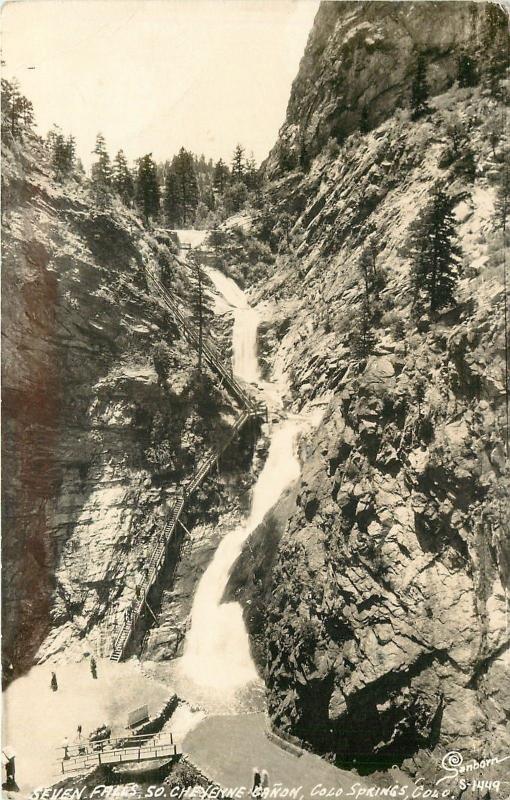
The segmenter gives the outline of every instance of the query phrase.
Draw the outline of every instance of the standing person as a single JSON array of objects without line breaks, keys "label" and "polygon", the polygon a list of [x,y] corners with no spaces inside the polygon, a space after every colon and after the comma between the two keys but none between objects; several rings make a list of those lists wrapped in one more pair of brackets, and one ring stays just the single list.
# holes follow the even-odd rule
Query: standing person
[{"label": "standing person", "polygon": [[51,686],[52,691],[56,692],[58,689],[58,684],[56,675],[55,671],[50,674],[52,675],[50,683],[50,688]]},{"label": "standing person", "polygon": [[93,679],[97,679],[97,664],[95,660],[94,656],[92,656],[90,662],[90,668],[92,676]]},{"label": "standing person", "polygon": [[269,794],[269,775],[267,770],[263,768],[261,775],[261,797],[266,798]]},{"label": "standing person", "polygon": [[261,791],[261,775],[258,767],[253,767],[253,774],[252,782],[251,797],[260,797]]},{"label": "standing person", "polygon": [[64,751],[64,760],[65,760],[69,759],[69,755],[68,751],[69,747],[69,741],[67,735],[63,740],[63,744],[62,744]]},{"label": "standing person", "polygon": [[85,744],[82,740],[82,726],[80,723],[77,728],[78,738],[78,754],[82,754],[86,752],[86,749]]}]

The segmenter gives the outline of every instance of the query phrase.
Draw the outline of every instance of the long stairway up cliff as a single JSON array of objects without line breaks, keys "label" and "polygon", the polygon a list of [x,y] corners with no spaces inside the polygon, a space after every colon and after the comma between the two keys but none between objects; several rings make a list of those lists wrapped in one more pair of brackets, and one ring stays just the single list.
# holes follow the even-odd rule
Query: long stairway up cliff
[{"label": "long stairway up cliff", "polygon": [[[374,772],[396,763],[428,780],[439,777],[442,754],[457,748],[465,759],[508,753],[508,658],[507,597],[509,577],[508,461],[505,452],[506,427],[504,246],[498,205],[508,148],[504,127],[508,33],[505,12],[487,3],[322,3],[292,90],[286,121],[265,166],[267,180],[265,209],[253,218],[253,231],[262,231],[278,251],[275,265],[252,291],[274,309],[272,324],[266,324],[260,341],[267,361],[289,376],[288,403],[297,412],[308,403],[329,403],[322,423],[308,446],[298,489],[262,525],[232,575],[230,591],[247,599],[246,617],[266,672],[270,715],[279,730],[299,738],[348,767]],[[439,183],[447,194],[462,252],[462,267],[453,302],[437,314],[417,316],[412,301],[410,231]],[[426,66],[430,111],[414,121],[409,105],[411,83],[420,54]],[[359,259],[370,257],[378,282],[368,292]],[[466,86],[459,85],[459,64],[472,70]]]}]

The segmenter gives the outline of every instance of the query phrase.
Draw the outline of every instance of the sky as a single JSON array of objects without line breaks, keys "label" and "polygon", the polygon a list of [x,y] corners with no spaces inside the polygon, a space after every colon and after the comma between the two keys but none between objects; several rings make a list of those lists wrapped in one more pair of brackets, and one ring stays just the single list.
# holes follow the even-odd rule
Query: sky
[{"label": "sky", "polygon": [[290,91],[318,6],[317,0],[11,0],[2,7],[2,52],[4,77],[17,77],[22,92],[33,102],[39,132],[44,135],[54,123],[77,138],[77,152],[86,167],[90,165],[96,134],[103,133],[111,156],[122,148],[130,161],[150,151],[158,162],[172,157],[181,146],[216,160],[220,157],[230,162],[234,146],[239,142],[260,162],[268,153],[283,122]]}]

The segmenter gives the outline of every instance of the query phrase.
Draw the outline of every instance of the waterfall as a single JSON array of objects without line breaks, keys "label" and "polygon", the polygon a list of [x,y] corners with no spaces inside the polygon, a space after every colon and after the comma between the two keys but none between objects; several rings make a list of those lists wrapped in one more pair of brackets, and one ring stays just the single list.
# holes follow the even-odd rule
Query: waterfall
[{"label": "waterfall", "polygon": [[299,477],[300,467],[294,446],[300,423],[293,420],[286,420],[274,432],[265,465],[254,487],[251,513],[244,524],[224,537],[197,588],[192,609],[192,625],[187,637],[184,655],[181,662],[181,670],[197,684],[218,689],[235,690],[256,679],[257,675],[251,656],[248,636],[244,624],[241,606],[237,602],[221,603],[231,568],[242,551],[243,543],[262,521],[265,515],[275,504],[286,487]]},{"label": "waterfall", "polygon": [[[191,614],[191,627],[188,633],[179,672],[199,686],[233,692],[258,678],[251,655],[248,635],[245,628],[241,606],[238,602],[221,603],[232,567],[242,551],[243,544],[278,500],[285,488],[299,477],[300,467],[295,446],[296,438],[303,425],[301,421],[287,420],[274,429],[266,463],[253,488],[251,512],[243,524],[223,538],[197,587]],[[219,308],[232,310],[234,321],[232,338],[233,358],[233,370],[236,376],[244,381],[256,383],[265,394],[270,387],[260,380],[257,356],[257,330],[259,322],[258,312],[249,305],[245,295],[235,282],[217,270],[208,267],[207,272],[222,299]]]},{"label": "waterfall", "polygon": [[257,333],[259,322],[259,316],[256,310],[250,306],[244,293],[234,281],[213,268],[208,268],[207,272],[220,296],[227,308],[232,310],[234,321],[232,337],[232,346],[233,354],[232,365],[235,376],[248,383],[258,383],[260,378],[257,354]]}]

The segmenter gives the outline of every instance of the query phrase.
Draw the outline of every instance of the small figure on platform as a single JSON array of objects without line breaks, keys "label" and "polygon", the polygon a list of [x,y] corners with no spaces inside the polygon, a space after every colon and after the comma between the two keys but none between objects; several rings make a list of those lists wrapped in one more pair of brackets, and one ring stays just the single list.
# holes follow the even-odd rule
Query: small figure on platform
[{"label": "small figure on platform", "polygon": [[78,742],[78,754],[80,755],[86,752],[86,749],[85,744],[83,740],[82,733],[82,725],[78,724],[77,728]]},{"label": "small figure on platform", "polygon": [[95,659],[92,655],[90,662],[90,666],[91,674],[93,679],[97,679],[97,664]]},{"label": "small figure on platform", "polygon": [[15,752],[10,746],[3,746],[2,751],[2,779],[5,774],[5,780],[2,784],[2,788],[12,792],[20,791],[15,779]]},{"label": "small figure on platform", "polygon": [[269,793],[269,775],[267,770],[263,769],[261,773],[261,796],[264,798],[268,797]]},{"label": "small figure on platform", "polygon": [[58,689],[58,684],[56,674],[57,673],[53,672],[51,674],[50,688],[51,686],[52,691],[56,692]]},{"label": "small figure on platform", "polygon": [[252,784],[251,795],[253,797],[260,797],[261,793],[261,775],[258,767],[254,767],[253,770]]},{"label": "small figure on platform", "polygon": [[64,760],[68,760],[69,758],[69,751],[68,753],[69,747],[69,742],[68,737],[64,737],[63,741],[62,746],[64,750],[64,757],[63,755]]}]

